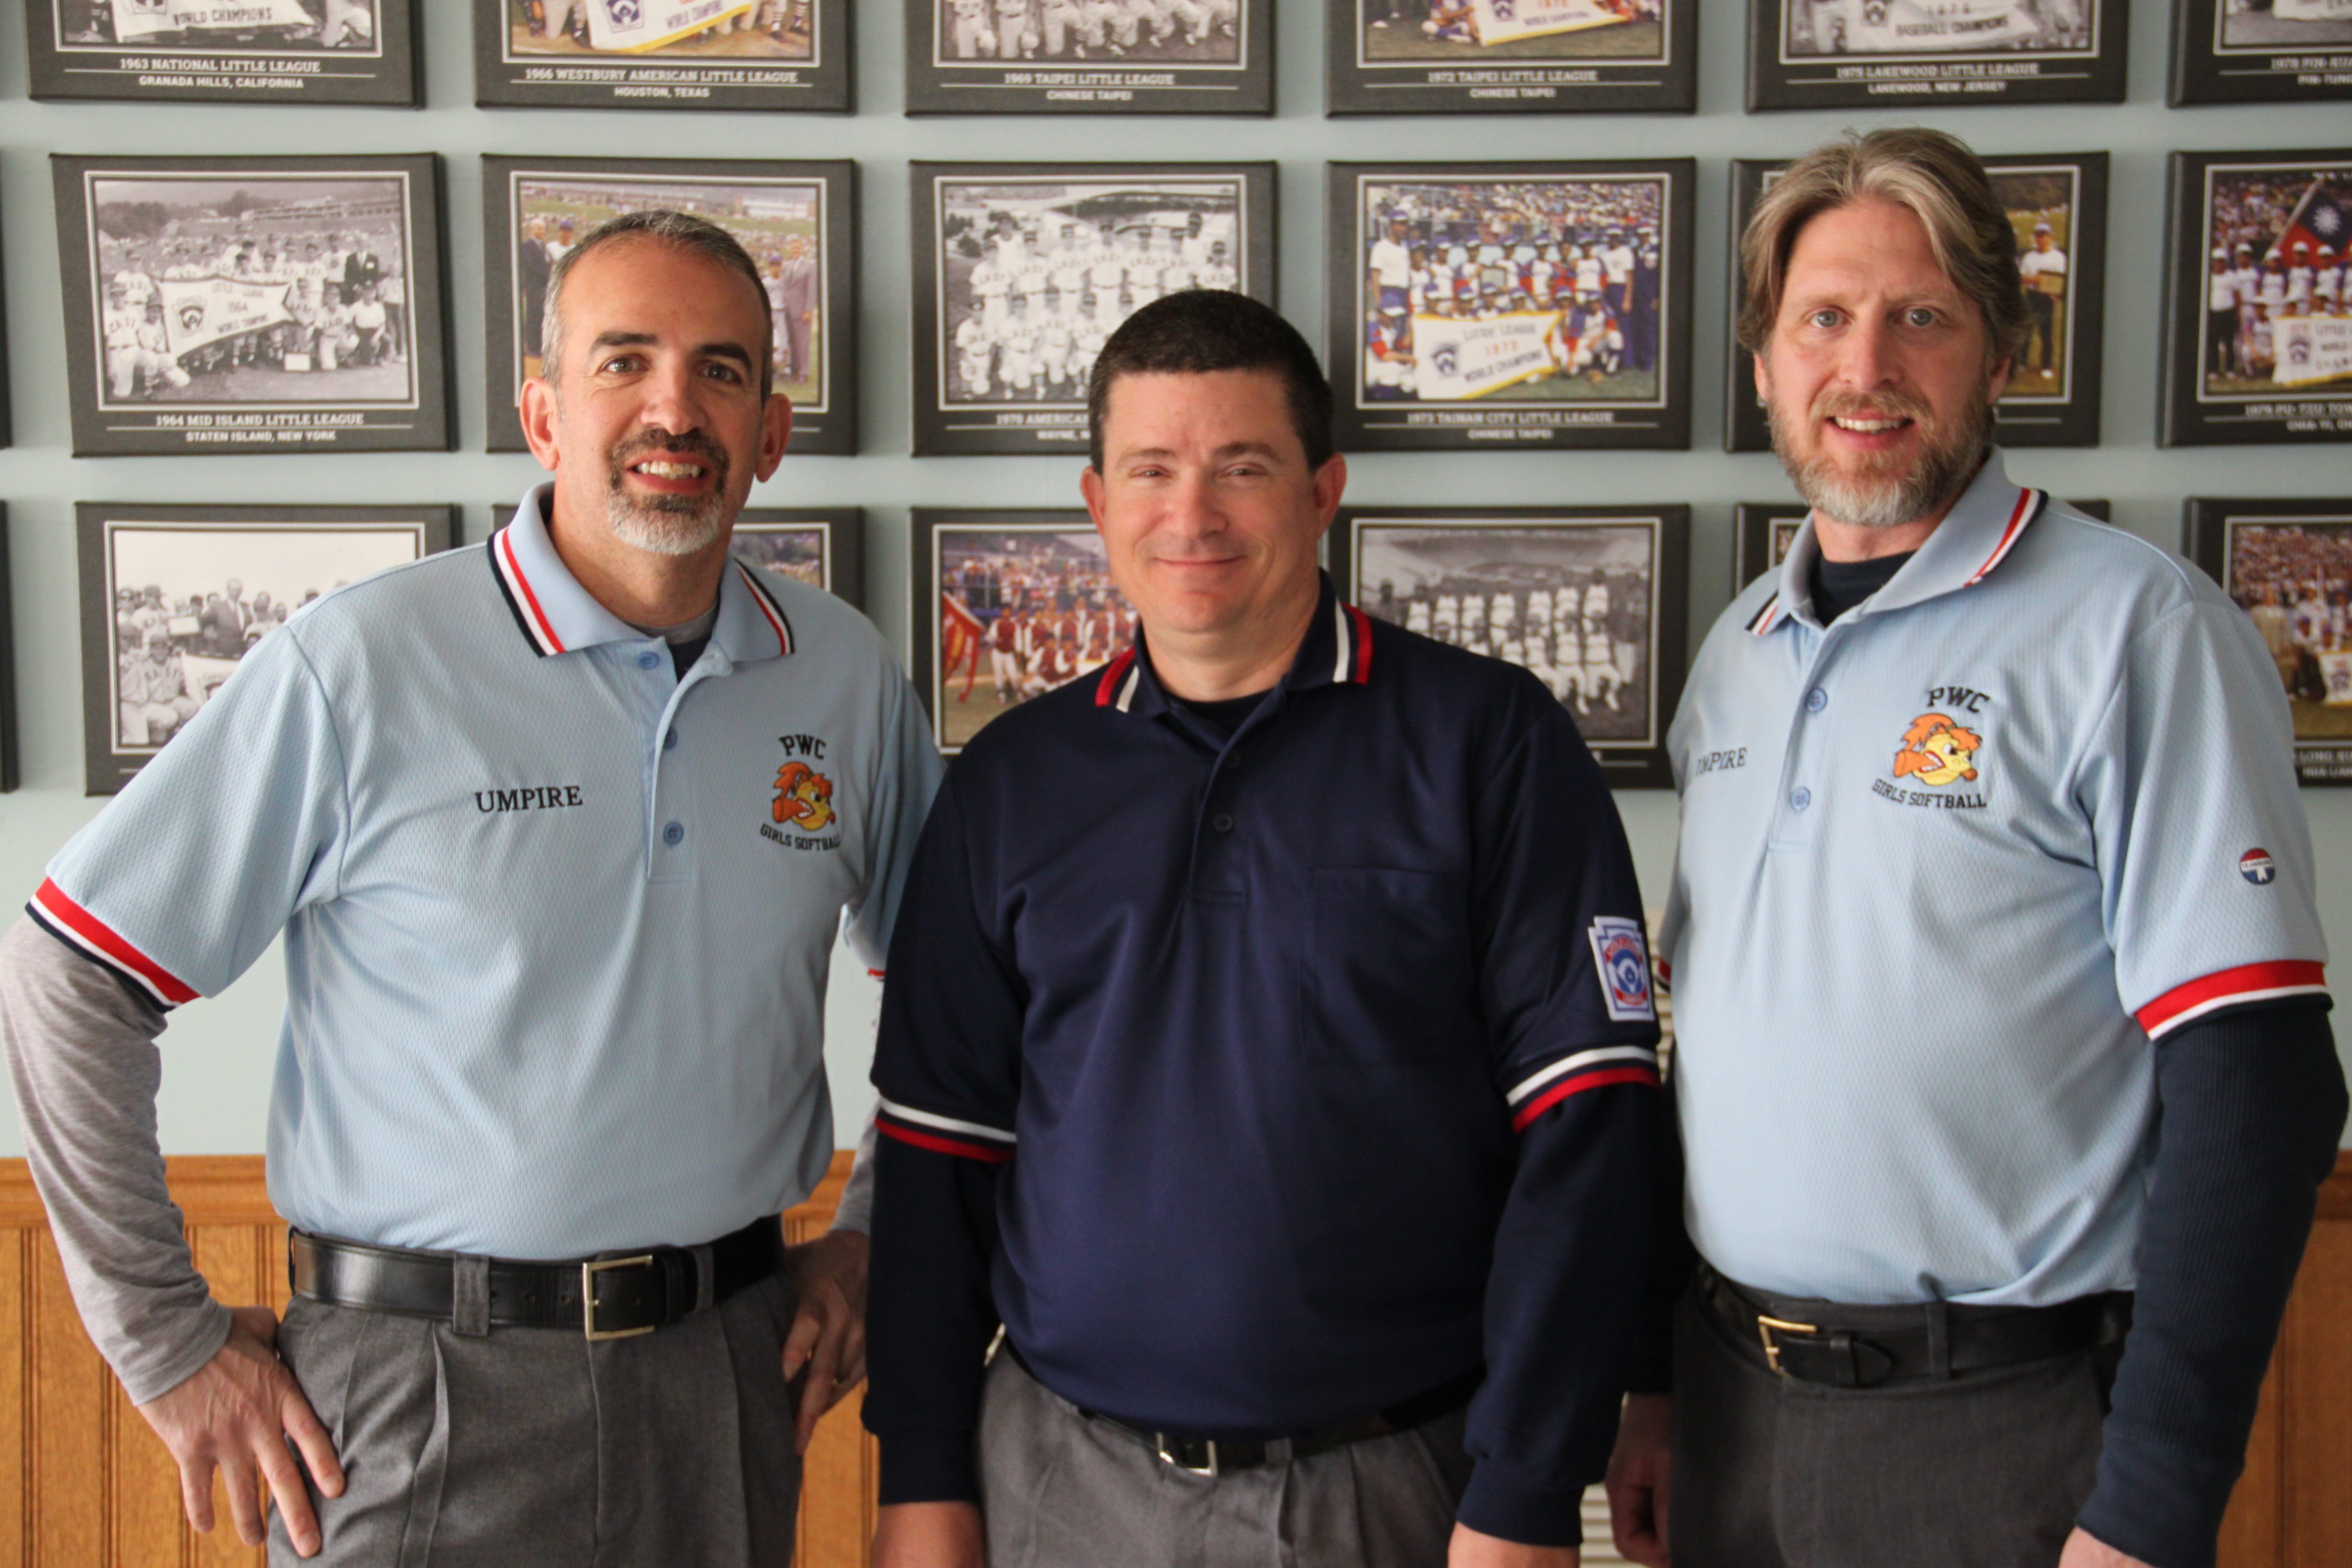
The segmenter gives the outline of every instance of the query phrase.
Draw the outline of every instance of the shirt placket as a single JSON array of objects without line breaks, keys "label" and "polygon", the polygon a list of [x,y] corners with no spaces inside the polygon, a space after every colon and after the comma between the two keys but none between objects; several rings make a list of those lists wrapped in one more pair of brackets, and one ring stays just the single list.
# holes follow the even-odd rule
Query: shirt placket
[{"label": "shirt placket", "polygon": [[683,706],[694,686],[713,674],[709,652],[682,679],[675,677],[668,647],[657,640],[622,647],[625,676],[642,695],[642,710],[650,715],[644,739],[646,807],[644,821],[646,879],[649,883],[680,882],[689,878],[693,864],[691,850],[698,832],[707,826],[696,820],[692,767],[701,763],[679,729]]},{"label": "shirt placket", "polygon": [[1831,769],[1837,765],[1828,721],[1833,701],[1831,667],[1837,650],[1848,637],[1848,616],[1822,630],[1797,619],[1780,635],[1801,637],[1811,646],[1801,652],[1801,669],[1773,814],[1769,846],[1775,849],[1810,846],[1826,803]]}]

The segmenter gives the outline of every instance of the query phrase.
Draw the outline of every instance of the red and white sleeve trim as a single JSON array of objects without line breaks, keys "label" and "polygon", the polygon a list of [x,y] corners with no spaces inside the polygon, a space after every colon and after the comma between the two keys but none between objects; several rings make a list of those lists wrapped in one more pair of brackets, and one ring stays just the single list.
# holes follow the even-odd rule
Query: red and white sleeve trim
[{"label": "red and white sleeve trim", "polygon": [[2324,963],[2309,961],[2273,961],[2225,969],[2178,986],[2139,1008],[2135,1016],[2151,1040],[2158,1039],[2186,1025],[2221,1009],[2248,1003],[2293,996],[2327,994]]},{"label": "red and white sleeve trim", "polygon": [[877,1116],[878,1132],[909,1145],[938,1152],[994,1163],[1011,1161],[1015,1151],[1016,1136],[1013,1131],[908,1108],[884,1098],[879,1100]]},{"label": "red and white sleeve trim", "polygon": [[196,999],[198,993],[62,892],[52,880],[44,880],[26,909],[35,920],[55,936],[129,980],[163,1010]]},{"label": "red and white sleeve trim", "polygon": [[1520,1081],[1505,1097],[1512,1110],[1513,1131],[1523,1131],[1548,1110],[1579,1092],[1619,1083],[1645,1083],[1655,1087],[1660,1081],[1657,1052],[1646,1047],[1626,1046],[1596,1048],[1575,1053],[1549,1064]]}]

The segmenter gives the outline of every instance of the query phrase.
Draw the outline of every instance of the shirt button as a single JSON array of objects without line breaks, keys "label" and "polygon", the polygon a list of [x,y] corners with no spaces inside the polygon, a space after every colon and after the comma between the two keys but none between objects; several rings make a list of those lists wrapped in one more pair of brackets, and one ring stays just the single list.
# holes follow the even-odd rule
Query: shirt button
[{"label": "shirt button", "polygon": [[681,843],[685,836],[685,830],[681,823],[672,821],[666,825],[662,832],[663,840],[667,845],[674,847]]},{"label": "shirt button", "polygon": [[1827,706],[1828,699],[1826,691],[1820,688],[1815,688],[1809,691],[1805,700],[1805,707],[1809,712],[1819,713]]},{"label": "shirt button", "polygon": [[1806,809],[1810,805],[1811,797],[1809,788],[1801,785],[1794,790],[1790,798],[1792,808],[1801,812]]},{"label": "shirt button", "polygon": [[637,665],[641,669],[651,670],[656,668],[661,662],[660,656],[651,650],[640,651],[636,658]]},{"label": "shirt button", "polygon": [[678,736],[677,731],[673,728],[667,731],[663,743],[665,750],[675,749],[678,743]]},{"label": "shirt button", "polygon": [[1212,817],[1211,826],[1219,834],[1233,832],[1234,826],[1234,819],[1231,814],[1220,812]]}]

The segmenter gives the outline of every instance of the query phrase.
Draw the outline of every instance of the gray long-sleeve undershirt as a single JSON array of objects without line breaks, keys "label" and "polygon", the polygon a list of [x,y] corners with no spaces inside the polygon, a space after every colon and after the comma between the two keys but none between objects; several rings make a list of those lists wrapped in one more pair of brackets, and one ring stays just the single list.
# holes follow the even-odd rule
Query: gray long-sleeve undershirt
[{"label": "gray long-sleeve undershirt", "polygon": [[[22,917],[0,937],[0,1040],[5,1046],[31,1175],[47,1208],[70,1289],[89,1336],[136,1405],[156,1399],[203,1368],[226,1340],[231,1320],[194,1266],[180,1212],[169,1194],[154,1117],[164,1018],[100,966]],[[868,1121],[833,1228],[866,1232],[871,1207],[874,1126]]]}]

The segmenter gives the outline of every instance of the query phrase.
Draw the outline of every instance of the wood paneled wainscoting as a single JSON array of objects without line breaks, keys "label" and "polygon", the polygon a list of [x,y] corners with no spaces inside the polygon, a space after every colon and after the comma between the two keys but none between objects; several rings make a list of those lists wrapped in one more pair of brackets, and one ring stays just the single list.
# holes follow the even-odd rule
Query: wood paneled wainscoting
[{"label": "wood paneled wainscoting", "polygon": [[[258,1565],[263,1555],[236,1542],[219,1497],[220,1529],[200,1537],[185,1526],[173,1466],[81,1331],[38,1200],[21,1160],[0,1161],[0,1568],[197,1568],[212,1564]],[[2224,1530],[2223,1568],[2352,1568],[2352,1154],[2346,1155],[2323,1193],[2317,1224],[2262,1399],[2247,1465]],[[198,1264],[222,1301],[286,1304],[285,1227],[267,1201],[259,1156],[180,1157],[167,1163]],[[877,1465],[852,1395],[824,1422],[808,1458],[796,1562],[807,1568],[863,1568],[872,1528]],[[827,1225],[847,1169],[845,1152],[812,1200],[786,1215],[789,1239],[807,1239]]]}]

